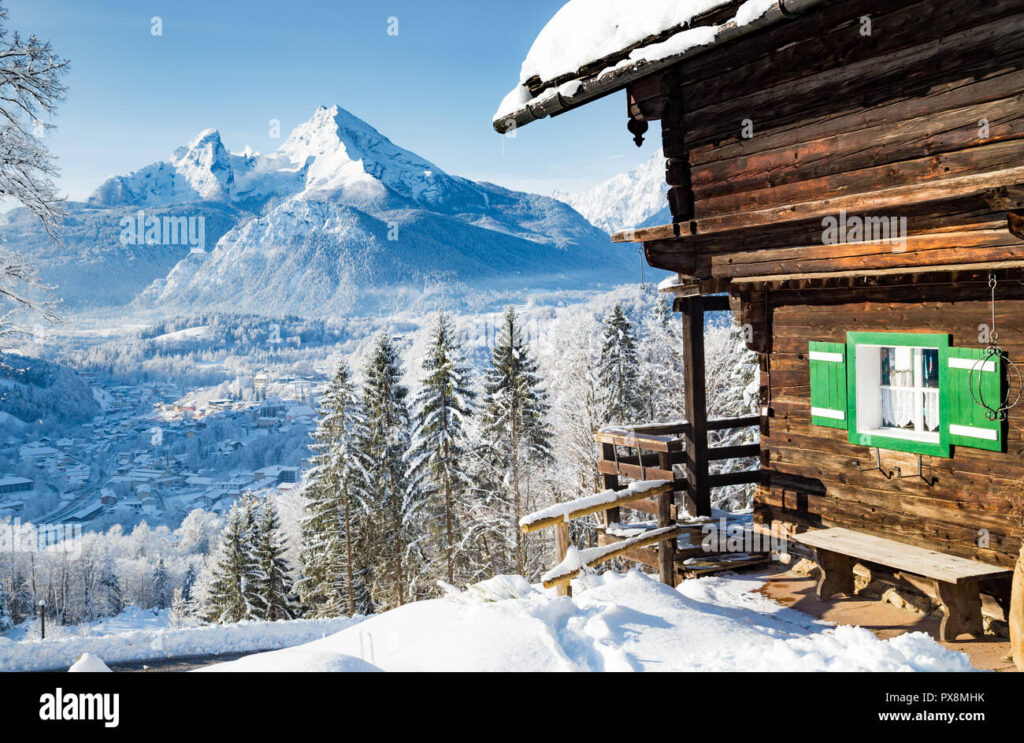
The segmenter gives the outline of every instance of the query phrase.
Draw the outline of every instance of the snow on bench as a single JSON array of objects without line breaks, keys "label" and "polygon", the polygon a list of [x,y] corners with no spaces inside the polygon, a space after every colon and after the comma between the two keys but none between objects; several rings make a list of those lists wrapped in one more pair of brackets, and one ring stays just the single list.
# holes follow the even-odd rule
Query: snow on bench
[{"label": "snow on bench", "polygon": [[673,525],[646,531],[640,535],[608,545],[582,549],[569,546],[564,559],[556,566],[542,575],[542,581],[545,588],[549,588],[566,583],[577,577],[584,568],[592,567],[612,559],[629,550],[647,546],[651,544],[678,536],[680,530],[678,526]]},{"label": "snow on bench", "polygon": [[531,532],[614,507],[621,504],[670,491],[673,487],[673,482],[666,480],[633,481],[626,489],[616,490],[609,489],[596,494],[563,503],[556,504],[522,517],[518,523],[523,532]]}]

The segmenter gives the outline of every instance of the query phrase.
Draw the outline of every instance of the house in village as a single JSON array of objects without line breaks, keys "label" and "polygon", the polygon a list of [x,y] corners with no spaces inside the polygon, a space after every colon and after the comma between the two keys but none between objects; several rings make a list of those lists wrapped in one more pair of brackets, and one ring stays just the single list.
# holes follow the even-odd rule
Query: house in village
[{"label": "house in village", "polygon": [[[581,0],[572,0],[544,28],[524,61],[520,80],[495,113],[494,128],[503,134],[616,93],[624,98],[623,137],[658,139],[650,124],[659,121],[672,222],[618,233],[613,241],[641,245],[649,265],[676,273],[662,288],[673,293],[685,333],[687,422],[672,426],[640,425],[599,433],[607,495],[524,521],[524,531],[557,524],[561,549],[567,544],[566,518],[605,510],[605,529],[591,562],[617,555],[659,567],[664,581],[674,582],[694,557],[678,515],[709,516],[712,488],[735,482],[756,482],[754,517],[759,531],[787,537],[789,551],[815,556],[821,569],[817,592],[823,598],[854,592],[854,569],[932,597],[943,608],[942,639],[982,634],[982,595],[1010,615],[1011,634],[1022,632],[1020,567],[1012,603],[1009,584],[1021,547],[1020,493],[1024,486],[1024,406],[1019,403],[1024,345],[1024,3],[1020,0],[803,0],[695,1],[682,17],[677,3],[603,4],[601,13]],[[731,308],[760,361],[760,415],[752,421],[708,421],[704,407],[703,330],[705,312]],[[707,430],[753,423],[760,427],[760,443],[750,451],[709,450]],[[619,508],[635,508],[659,517],[654,534],[615,533]],[[709,463],[749,452],[761,458],[758,472],[714,475]],[[545,575],[547,583],[564,584],[575,573],[570,569]]]}]

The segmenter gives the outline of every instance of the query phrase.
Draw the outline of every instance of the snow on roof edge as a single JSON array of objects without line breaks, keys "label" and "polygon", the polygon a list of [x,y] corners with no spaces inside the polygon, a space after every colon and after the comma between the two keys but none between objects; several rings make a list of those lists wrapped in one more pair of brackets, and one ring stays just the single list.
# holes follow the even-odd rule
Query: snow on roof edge
[{"label": "snow on roof edge", "polygon": [[522,82],[516,85],[504,98],[492,118],[492,127],[500,134],[507,134],[533,121],[564,112],[621,89],[633,82],[699,53],[726,43],[760,29],[793,18],[825,0],[747,0],[738,8],[734,17],[722,24],[687,28],[665,40],[632,50],[617,63],[583,79],[578,79],[543,89],[535,98]]}]

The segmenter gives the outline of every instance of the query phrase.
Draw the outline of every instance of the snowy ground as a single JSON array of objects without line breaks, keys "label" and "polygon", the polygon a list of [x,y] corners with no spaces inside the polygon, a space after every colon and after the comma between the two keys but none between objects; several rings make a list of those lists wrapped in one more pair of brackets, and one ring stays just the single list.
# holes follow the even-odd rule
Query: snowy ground
[{"label": "snowy ground", "polygon": [[[299,645],[333,634],[360,621],[360,619],[298,620],[283,622],[244,622],[237,624],[174,628],[168,627],[168,611],[156,612],[129,607],[122,615],[73,628],[47,627],[47,640],[29,639],[9,633],[0,639],[0,671],[30,671],[67,669],[85,653],[91,653],[109,664],[199,656],[262,651]],[[24,632],[20,627],[11,632]]]},{"label": "snowy ground", "polygon": [[882,641],[863,628],[836,627],[775,603],[753,591],[762,583],[757,577],[737,575],[690,580],[674,590],[635,571],[622,575],[584,576],[589,588],[574,580],[575,597],[568,599],[538,589],[519,577],[500,577],[465,592],[440,599],[414,603],[368,619],[325,638],[293,648],[254,655],[202,669],[212,671],[386,670],[395,671],[972,671],[967,656],[945,649],[924,633],[913,633]]}]

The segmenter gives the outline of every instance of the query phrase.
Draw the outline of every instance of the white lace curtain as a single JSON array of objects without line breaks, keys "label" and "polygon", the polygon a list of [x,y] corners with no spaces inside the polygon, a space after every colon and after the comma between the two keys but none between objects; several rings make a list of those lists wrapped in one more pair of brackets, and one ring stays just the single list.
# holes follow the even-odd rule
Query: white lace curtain
[{"label": "white lace curtain", "polygon": [[919,395],[923,395],[924,419],[927,430],[932,431],[937,429],[939,422],[939,398],[938,391],[932,392],[919,392],[913,389],[908,390],[883,388],[881,394],[882,421],[884,426],[903,428],[909,427],[915,419],[915,409],[918,404]]},{"label": "white lace curtain", "polygon": [[882,421],[884,426],[903,428],[908,427],[914,420],[915,390],[902,390],[883,388],[881,394]]}]

